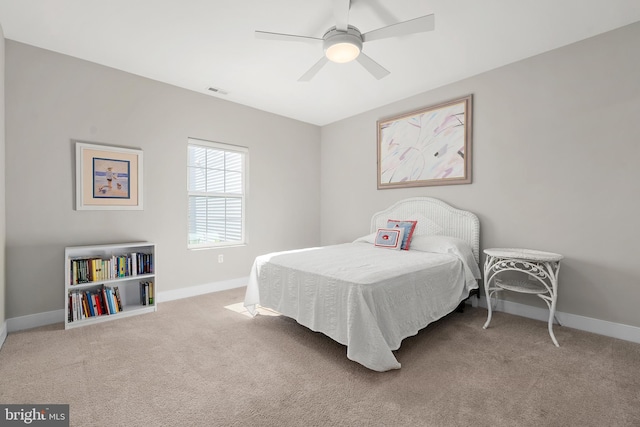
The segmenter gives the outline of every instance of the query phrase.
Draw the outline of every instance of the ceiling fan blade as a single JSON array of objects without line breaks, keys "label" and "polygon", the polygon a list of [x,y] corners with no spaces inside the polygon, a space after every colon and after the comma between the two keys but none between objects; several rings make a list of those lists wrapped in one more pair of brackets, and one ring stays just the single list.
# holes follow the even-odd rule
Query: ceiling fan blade
[{"label": "ceiling fan blade", "polygon": [[323,56],[320,60],[315,63],[307,72],[298,79],[299,82],[307,82],[311,80],[328,61],[327,57]]},{"label": "ceiling fan blade", "polygon": [[374,30],[368,32],[362,35],[363,42],[382,39],[392,37],[407,35],[422,32],[432,31],[435,27],[435,21],[434,14],[431,14],[394,24]]},{"label": "ceiling fan blade", "polygon": [[371,74],[377,79],[379,80],[391,73],[383,67],[361,51],[358,57],[357,56],[357,61]]},{"label": "ceiling fan blade", "polygon": [[289,34],[261,31],[255,30],[255,37],[259,39],[276,40],[280,41],[284,41],[303,42],[316,44],[323,41],[323,39],[309,36],[293,35]]},{"label": "ceiling fan blade", "polygon": [[336,30],[347,31],[348,27],[348,18],[350,6],[350,0],[333,0],[334,18],[336,22]]}]

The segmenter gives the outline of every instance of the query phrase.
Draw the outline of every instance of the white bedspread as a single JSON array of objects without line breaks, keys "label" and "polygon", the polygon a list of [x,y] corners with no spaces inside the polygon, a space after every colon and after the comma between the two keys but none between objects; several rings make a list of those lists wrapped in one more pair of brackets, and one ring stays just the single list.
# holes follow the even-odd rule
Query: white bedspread
[{"label": "white bedspread", "polygon": [[257,257],[251,271],[244,304],[252,315],[256,315],[256,304],[272,309],[315,331],[321,332],[347,347],[347,357],[373,370],[382,371],[401,368],[392,351],[399,348],[402,340],[449,313],[477,287],[476,278],[480,277],[477,265],[470,266],[454,253],[439,254],[414,250],[400,251],[378,248],[366,242],[355,242],[345,244],[275,253]]}]

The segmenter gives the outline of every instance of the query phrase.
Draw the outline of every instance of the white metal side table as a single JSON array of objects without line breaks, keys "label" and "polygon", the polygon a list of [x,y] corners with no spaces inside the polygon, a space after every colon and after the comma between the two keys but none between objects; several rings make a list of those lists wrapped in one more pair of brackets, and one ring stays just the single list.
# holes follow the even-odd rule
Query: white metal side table
[{"label": "white metal side table", "polygon": [[[555,313],[557,300],[558,274],[563,256],[559,254],[528,249],[504,248],[484,249],[486,256],[484,267],[485,291],[488,309],[488,318],[483,327],[485,329],[489,326],[492,316],[491,298],[495,293],[505,290],[536,295],[545,301],[550,311],[548,325],[549,333],[556,347],[560,347],[552,330]],[[498,277],[501,273],[510,271],[524,273],[535,280],[502,279]]]}]

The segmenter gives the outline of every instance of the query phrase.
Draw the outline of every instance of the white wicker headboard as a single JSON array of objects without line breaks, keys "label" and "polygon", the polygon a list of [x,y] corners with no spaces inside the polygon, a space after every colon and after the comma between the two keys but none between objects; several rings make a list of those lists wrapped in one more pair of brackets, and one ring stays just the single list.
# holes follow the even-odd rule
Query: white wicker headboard
[{"label": "white wicker headboard", "polygon": [[375,232],[379,228],[386,227],[388,219],[401,220],[418,220],[414,235],[441,235],[454,237],[464,240],[470,244],[477,262],[479,263],[479,234],[480,228],[478,216],[470,212],[454,208],[441,200],[425,197],[415,197],[402,200],[382,211],[376,213],[372,216],[371,227],[371,232]]}]

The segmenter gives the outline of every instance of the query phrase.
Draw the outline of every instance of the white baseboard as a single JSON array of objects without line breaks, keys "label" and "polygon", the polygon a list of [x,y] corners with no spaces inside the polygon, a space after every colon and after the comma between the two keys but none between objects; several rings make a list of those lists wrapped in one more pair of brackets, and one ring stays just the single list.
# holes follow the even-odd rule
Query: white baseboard
[{"label": "white baseboard", "polygon": [[7,323],[5,320],[2,325],[2,328],[0,328],[0,350],[6,339],[7,335]]},{"label": "white baseboard", "polygon": [[64,322],[65,309],[51,311],[7,319],[7,332],[9,333],[13,332],[57,323]]},{"label": "white baseboard", "polygon": [[[556,312],[556,318],[561,325],[572,328],[633,342],[640,343],[640,328],[636,327],[562,312]],[[7,319],[0,330],[0,348],[4,342],[8,333],[62,322],[64,321],[64,309]],[[248,277],[234,279],[173,290],[157,292],[157,303],[196,296],[208,293],[221,291],[246,286]],[[528,318],[544,321],[548,321],[548,310],[508,301],[498,300],[494,310]],[[487,308],[486,298],[482,296],[477,303],[475,297],[469,300],[472,305]]]},{"label": "white baseboard", "polygon": [[[632,342],[640,343],[640,328],[636,327],[582,316],[568,313],[556,312],[555,317],[557,321],[560,325],[597,334]],[[549,318],[549,311],[544,308],[540,308],[503,300],[496,300],[493,310],[546,322]],[[487,302],[485,297],[481,297],[479,303],[480,307],[487,308]]]},{"label": "white baseboard", "polygon": [[222,291],[246,286],[248,282],[248,277],[243,277],[241,278],[233,279],[184,288],[166,291],[159,291],[156,296],[158,303],[191,297],[209,293]]}]

